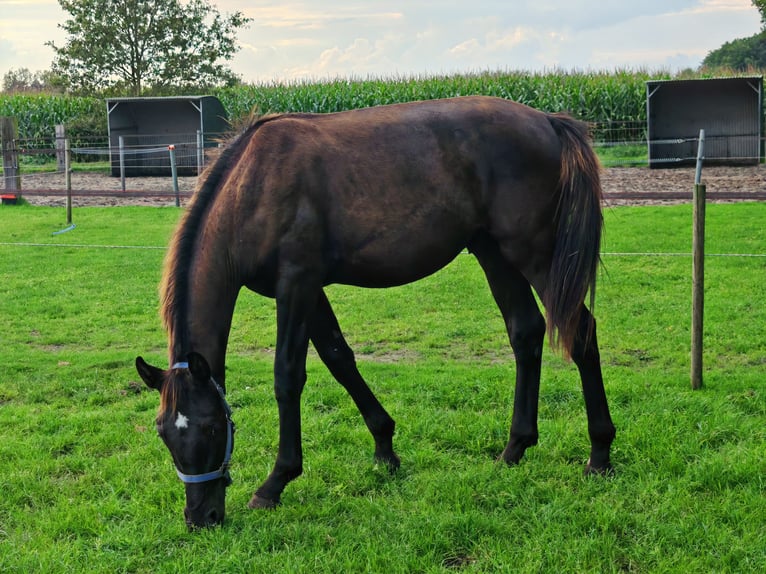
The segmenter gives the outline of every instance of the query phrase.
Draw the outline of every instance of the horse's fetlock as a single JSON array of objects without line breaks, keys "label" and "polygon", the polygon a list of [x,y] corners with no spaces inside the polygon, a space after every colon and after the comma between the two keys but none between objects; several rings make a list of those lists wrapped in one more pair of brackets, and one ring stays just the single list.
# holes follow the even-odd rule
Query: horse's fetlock
[{"label": "horse's fetlock", "polygon": [[608,450],[616,436],[616,427],[612,424],[606,424],[597,426],[589,429],[589,433],[591,437],[591,441],[594,445],[606,450]]},{"label": "horse's fetlock", "polygon": [[302,461],[298,461],[298,462],[286,464],[278,464],[274,472],[283,477],[285,482],[289,482],[297,478],[303,474],[303,470]]},{"label": "horse's fetlock", "polygon": [[512,435],[501,456],[502,459],[509,465],[517,464],[521,460],[527,448],[537,445],[538,439],[538,435],[535,431],[534,433],[520,434],[516,434]]},{"label": "horse's fetlock", "polygon": [[293,468],[288,472],[287,476],[288,480],[292,481],[293,480],[297,478],[303,474],[303,469],[302,464],[298,466]]},{"label": "horse's fetlock", "polygon": [[395,433],[395,421],[389,416],[381,414],[382,415],[369,419],[369,428],[372,434],[377,438],[390,439]]}]

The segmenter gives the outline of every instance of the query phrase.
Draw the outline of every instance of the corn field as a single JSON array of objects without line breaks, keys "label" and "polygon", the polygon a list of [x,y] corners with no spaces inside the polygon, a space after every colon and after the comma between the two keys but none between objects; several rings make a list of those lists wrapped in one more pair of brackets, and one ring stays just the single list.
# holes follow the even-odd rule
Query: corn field
[{"label": "corn field", "polygon": [[640,121],[645,119],[645,81],[658,77],[645,72],[591,73],[563,72],[544,74],[512,73],[489,73],[465,75],[377,80],[340,80],[310,83],[298,82],[287,84],[254,85],[222,90],[217,94],[232,117],[244,117],[253,109],[263,112],[303,111],[308,112],[332,112],[364,107],[410,101],[479,94],[511,99],[545,111],[554,112],[565,111],[587,121]]},{"label": "corn field", "polygon": [[639,71],[618,71],[609,73],[554,72],[537,74],[521,73],[488,73],[463,75],[410,78],[339,80],[309,83],[303,82],[243,86],[219,91],[217,95],[233,119],[247,118],[251,112],[260,113],[295,111],[324,113],[401,102],[480,94],[511,99],[541,110],[551,112],[567,112],[581,119],[598,124],[596,138],[605,141],[624,141],[636,136],[619,132],[627,128],[635,133],[636,124],[644,125],[646,120],[645,82],[650,79],[665,78],[665,75]]},{"label": "corn field", "polygon": [[106,134],[106,111],[104,99],[92,97],[73,97],[41,94],[25,95],[16,94],[10,95],[0,93],[0,117],[15,117],[18,123],[19,138],[24,140],[51,139],[56,124],[66,124],[68,129],[100,129],[102,134]]},{"label": "corn field", "polygon": [[[514,100],[548,112],[565,111],[581,119],[594,123],[596,141],[609,143],[641,140],[646,120],[645,82],[650,79],[670,79],[666,72],[620,70],[611,72],[572,72],[556,71],[545,73],[493,72],[448,76],[432,76],[379,79],[341,79],[329,81],[260,84],[217,89],[210,92],[221,100],[233,125],[245,123],[252,113],[285,112],[333,112],[363,107],[409,101],[478,94],[495,96]],[[35,95],[0,95],[0,116],[17,117],[20,139],[51,138],[56,124],[66,124],[69,136],[103,136],[107,133],[105,104],[102,98]]]}]

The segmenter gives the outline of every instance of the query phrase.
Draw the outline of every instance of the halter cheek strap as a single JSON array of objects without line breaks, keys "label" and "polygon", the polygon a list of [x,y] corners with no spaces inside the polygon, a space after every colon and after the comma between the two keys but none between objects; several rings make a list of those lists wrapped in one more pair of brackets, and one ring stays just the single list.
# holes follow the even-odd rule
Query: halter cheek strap
[{"label": "halter cheek strap", "polygon": [[225,453],[223,461],[219,469],[203,474],[190,475],[183,473],[176,467],[176,473],[180,480],[186,484],[196,484],[215,480],[221,478],[225,478],[227,487],[232,482],[229,474],[229,468],[233,444],[233,436],[234,424],[227,415],[227,440]]},{"label": "halter cheek strap", "polygon": [[[224,457],[222,464],[218,469],[207,473],[191,475],[183,473],[176,466],[176,472],[180,480],[186,484],[195,484],[202,483],[222,478],[226,479],[226,486],[230,485],[232,481],[229,473],[229,469],[233,448],[233,442],[234,424],[232,420],[232,411],[225,398],[225,393],[222,387],[211,377],[210,381],[213,383],[222,401],[227,421],[227,439]],[[171,369],[187,369],[189,366],[188,362],[177,362],[172,365]]]}]

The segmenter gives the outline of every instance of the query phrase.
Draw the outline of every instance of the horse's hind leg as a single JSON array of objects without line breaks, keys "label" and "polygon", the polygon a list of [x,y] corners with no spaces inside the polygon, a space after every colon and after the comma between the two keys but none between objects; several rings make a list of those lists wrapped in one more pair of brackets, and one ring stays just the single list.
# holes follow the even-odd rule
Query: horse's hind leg
[{"label": "horse's hind leg", "polygon": [[509,440],[501,456],[506,463],[514,464],[519,462],[527,448],[536,444],[538,437],[538,406],[542,351],[545,334],[545,322],[532,293],[529,283],[519,271],[505,260],[494,240],[487,236],[480,236],[468,248],[476,256],[486,276],[495,300],[503,316],[516,362],[516,381],[513,414]]},{"label": "horse's hind leg", "polygon": [[588,421],[588,430],[591,442],[591,454],[585,470],[586,474],[602,474],[611,472],[612,468],[610,461],[610,448],[615,435],[616,431],[611,419],[601,373],[600,358],[596,334],[596,325],[595,320],[587,308],[583,305],[577,334],[572,352],[572,358],[578,368],[581,377]]},{"label": "horse's hind leg", "polygon": [[358,371],[353,352],[346,342],[342,334],[335,315],[325,294],[321,293],[310,327],[310,337],[320,357],[335,378],[347,391],[353,399],[374,439],[375,445],[375,459],[387,465],[392,472],[399,467],[400,461],[393,449],[392,438],[394,433],[395,423],[374,395]]}]

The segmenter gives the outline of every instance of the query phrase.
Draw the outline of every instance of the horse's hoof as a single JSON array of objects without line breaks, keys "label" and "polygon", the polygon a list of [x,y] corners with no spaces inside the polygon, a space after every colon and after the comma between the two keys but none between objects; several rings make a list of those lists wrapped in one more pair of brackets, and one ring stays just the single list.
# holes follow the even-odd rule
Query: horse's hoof
[{"label": "horse's hoof", "polygon": [[520,462],[520,458],[518,459],[511,457],[507,457],[503,454],[500,454],[495,460],[496,463],[503,463],[510,467],[517,466]]},{"label": "horse's hoof", "polygon": [[375,456],[375,463],[383,466],[387,469],[390,474],[395,474],[400,467],[400,460],[397,455],[392,453],[392,454],[385,456]]},{"label": "horse's hoof", "polygon": [[273,510],[278,506],[279,502],[264,498],[256,494],[254,494],[248,504],[248,508],[253,509],[262,509]]},{"label": "horse's hoof", "polygon": [[497,459],[497,462],[503,462],[509,466],[515,466],[519,464],[525,452],[526,448],[521,446],[517,446],[511,447],[507,446],[500,455]]},{"label": "horse's hoof", "polygon": [[607,461],[604,465],[600,466],[596,466],[592,464],[590,458],[586,464],[584,471],[584,476],[613,476],[615,472],[610,462]]}]

